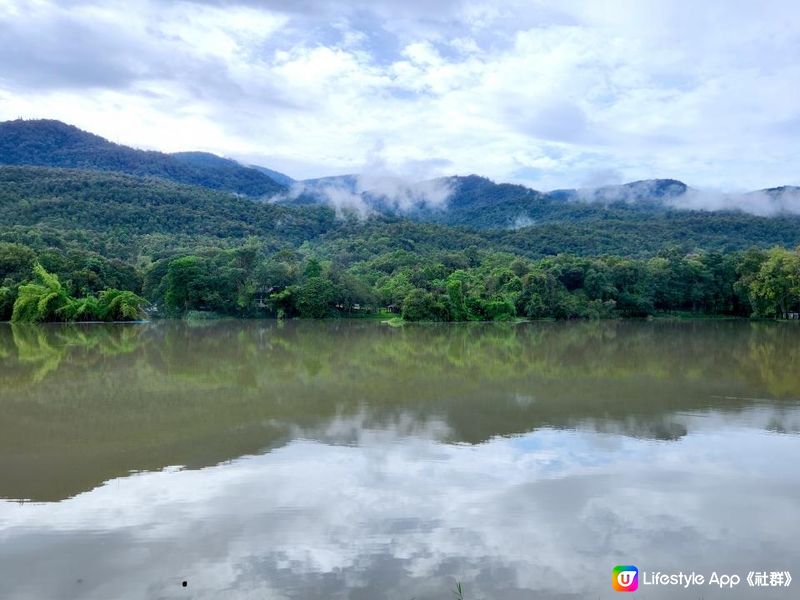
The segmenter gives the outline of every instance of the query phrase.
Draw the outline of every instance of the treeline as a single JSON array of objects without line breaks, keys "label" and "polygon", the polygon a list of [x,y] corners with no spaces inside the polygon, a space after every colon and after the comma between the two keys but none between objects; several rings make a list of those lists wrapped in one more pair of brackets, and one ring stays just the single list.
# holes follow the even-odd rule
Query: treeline
[{"label": "treeline", "polygon": [[120,320],[140,318],[145,308],[154,317],[181,317],[192,314],[244,317],[318,318],[392,313],[411,321],[444,321],[642,317],[668,312],[765,318],[789,318],[800,310],[800,252],[779,247],[732,253],[706,252],[685,253],[672,247],[651,258],[554,256],[535,260],[473,246],[463,251],[415,251],[396,248],[365,257],[358,253],[322,254],[309,247],[289,248],[274,252],[253,239],[234,249],[209,248],[193,253],[176,253],[138,266],[87,255],[60,257],[13,243],[0,243],[0,318],[24,321],[61,320]]}]

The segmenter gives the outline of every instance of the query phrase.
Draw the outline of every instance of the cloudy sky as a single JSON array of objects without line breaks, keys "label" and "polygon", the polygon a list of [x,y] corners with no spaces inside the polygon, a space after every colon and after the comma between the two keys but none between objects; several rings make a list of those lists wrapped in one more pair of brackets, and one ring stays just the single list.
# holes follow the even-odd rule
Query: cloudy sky
[{"label": "cloudy sky", "polygon": [[736,1],[577,0],[543,1],[426,0],[156,1],[0,0],[0,119],[55,117],[125,144],[168,151],[200,149],[281,170],[297,178],[354,172],[385,171],[413,177],[476,173],[541,189],[596,185],[650,177],[676,177],[696,186],[732,190],[800,183],[800,8],[794,0]]}]

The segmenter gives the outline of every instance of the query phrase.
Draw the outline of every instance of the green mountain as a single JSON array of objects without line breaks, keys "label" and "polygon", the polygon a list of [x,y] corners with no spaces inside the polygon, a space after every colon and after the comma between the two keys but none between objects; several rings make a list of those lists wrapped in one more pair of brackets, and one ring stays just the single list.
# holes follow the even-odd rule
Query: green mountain
[{"label": "green mountain", "polygon": [[497,183],[485,178],[473,175],[465,177],[452,177],[445,180],[453,190],[447,204],[447,211],[424,207],[412,214],[412,218],[452,225],[460,225],[481,229],[515,229],[550,223],[572,223],[614,220],[634,221],[656,217],[671,212],[684,212],[673,208],[670,202],[686,193],[689,188],[681,182],[667,179],[639,181],[617,186],[610,186],[589,190],[560,190],[544,193],[519,185]]},{"label": "green mountain", "polygon": [[248,196],[273,196],[286,188],[264,173],[229,160],[203,153],[180,153],[176,155],[140,150],[113,143],[101,137],[56,120],[14,120],[0,123],[0,165],[31,165],[117,172],[138,176],[156,177],[180,183],[196,185]]},{"label": "green mountain", "polygon": [[[677,180],[648,180],[590,190],[560,190],[546,194],[519,185],[499,184],[475,175],[413,183],[391,178],[344,176],[297,182],[289,192],[260,171],[211,154],[195,152],[173,155],[129,149],[55,121],[0,123],[0,162],[27,163],[0,166],[0,319],[47,320],[109,318],[111,302],[124,297],[129,319],[148,301],[152,312],[170,317],[198,313],[252,317],[361,315],[384,308],[412,320],[505,320],[519,317],[588,318],[649,315],[664,311],[782,318],[800,309],[800,289],[795,285],[800,253],[775,247],[794,248],[800,243],[797,189],[788,186],[709,200]],[[280,194],[266,200],[244,184],[265,181]],[[703,205],[723,207],[727,210],[688,210]],[[50,167],[41,163],[77,165],[82,168]]]},{"label": "green mountain", "polygon": [[262,166],[254,165],[248,165],[250,169],[254,169],[266,175],[272,179],[277,183],[285,187],[290,187],[296,180],[285,174]]},{"label": "green mountain", "polygon": [[785,222],[800,218],[800,189],[788,186],[739,194],[709,193],[691,189],[685,183],[672,179],[654,179],[584,190],[567,189],[542,192],[519,185],[499,183],[477,175],[447,177],[425,182],[391,182],[380,189],[369,187],[369,178],[361,180],[353,175],[303,181],[300,195],[283,197],[277,201],[288,205],[335,204],[348,194],[375,213],[406,218],[416,221],[460,226],[481,230],[514,230],[550,224],[589,224],[602,230],[606,221],[626,221],[636,225],[656,219],[670,219],[674,221],[731,222],[755,223],[751,218],[756,215],[773,217]]},{"label": "green mountain", "polygon": [[[605,230],[625,236],[619,223],[628,222],[627,229],[636,230],[654,219],[677,223],[684,222],[719,223],[710,242],[708,236],[669,231],[670,227],[659,226],[668,242],[710,244],[715,247],[739,247],[741,230],[746,234],[741,244],[761,235],[756,230],[775,230],[767,239],[781,243],[793,240],[792,234],[777,234],[778,230],[792,231],[790,223],[800,211],[800,189],[786,186],[739,195],[736,202],[715,202],[727,210],[690,211],[686,208],[704,206],[697,192],[678,180],[668,179],[646,180],[588,190],[560,190],[542,192],[519,185],[498,183],[476,175],[447,177],[425,182],[375,181],[354,175],[317,178],[296,182],[282,173],[262,167],[246,167],[235,161],[204,152],[165,153],[139,150],[116,144],[56,120],[17,120],[0,123],[0,165],[30,165],[116,172],[141,177],[153,177],[251,197],[272,197],[281,205],[298,207],[336,204],[349,197],[349,204],[369,207],[374,215],[481,230],[516,230],[545,225],[580,225],[601,236]],[[776,214],[779,221],[768,227],[749,215],[731,217],[742,207],[758,214]],[[741,223],[734,232],[725,227],[732,222]],[[532,231],[524,235],[535,239],[538,234]],[[547,243],[545,250],[553,250],[553,244]],[[576,244],[568,243],[564,245],[575,250]]]},{"label": "green mountain", "polygon": [[[197,186],[190,186],[157,179],[146,179],[118,173],[37,167],[0,167],[0,238],[15,242],[18,235],[37,247],[61,246],[68,238],[76,248],[87,248],[106,256],[127,259],[198,247],[230,247],[254,236],[269,248],[310,245],[348,262],[375,252],[434,250],[461,251],[470,246],[510,252],[533,258],[566,252],[587,256],[609,254],[644,257],[654,255],[665,247],[733,251],[755,246],[796,246],[800,241],[800,219],[791,216],[761,217],[739,212],[718,212],[641,209],[627,204],[609,206],[583,202],[566,202],[538,195],[518,186],[510,186],[520,206],[526,206],[541,221],[518,229],[487,229],[466,227],[458,223],[486,211],[491,216],[492,198],[482,198],[477,191],[459,196],[463,205],[439,212],[434,219],[454,215],[446,222],[430,222],[397,214],[374,214],[366,218],[354,215],[337,218],[329,206],[319,203],[291,205],[256,201]],[[495,186],[490,189],[508,190],[509,186]]]},{"label": "green mountain", "polygon": [[[112,288],[143,294],[160,313],[177,316],[192,310],[242,316],[276,315],[316,317],[396,306],[408,320],[508,319],[517,316],[566,318],[608,316],[641,316],[662,310],[685,310],[718,314],[784,314],[797,304],[793,296],[780,305],[745,294],[760,268],[770,277],[773,262],[792,268],[794,256],[745,250],[750,247],[795,246],[800,242],[800,220],[795,217],[761,217],[739,212],[642,210],[637,217],[614,205],[545,199],[546,207],[558,202],[593,212],[557,221],[554,210],[550,222],[517,229],[478,229],[418,221],[393,214],[364,216],[337,213],[328,206],[316,204],[292,206],[253,200],[206,188],[111,172],[26,166],[4,166],[0,168],[0,319],[9,319],[17,298],[33,277],[35,261],[60,279],[70,297],[85,297],[90,307],[96,294]],[[58,306],[42,318],[64,318]]]},{"label": "green mountain", "polygon": [[249,237],[258,237],[262,242],[277,248],[288,244],[297,246],[334,226],[334,213],[326,207],[312,207],[301,211],[201,187],[180,184],[161,179],[147,179],[119,173],[23,166],[17,167],[5,166],[0,168],[0,239],[12,239],[21,235],[24,241],[36,247],[65,247],[65,240],[71,240],[69,246],[94,251],[105,256],[129,259],[139,256],[205,246],[224,246],[239,243]]}]

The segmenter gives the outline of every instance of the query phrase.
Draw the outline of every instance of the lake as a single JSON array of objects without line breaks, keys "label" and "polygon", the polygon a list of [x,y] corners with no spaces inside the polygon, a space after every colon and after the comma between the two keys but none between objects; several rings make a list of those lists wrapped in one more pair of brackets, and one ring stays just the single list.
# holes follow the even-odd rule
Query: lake
[{"label": "lake", "polygon": [[[615,565],[637,565],[641,598],[796,598],[800,584],[800,331],[796,324],[729,321],[413,325],[395,329],[374,321],[240,321],[95,325],[0,326],[0,598],[67,598],[452,599],[456,581],[462,582],[465,599],[612,599],[611,570]],[[751,571],[790,571],[797,580],[789,587],[749,588],[745,580],[732,589],[643,585],[645,572],[680,573],[747,575]]]}]

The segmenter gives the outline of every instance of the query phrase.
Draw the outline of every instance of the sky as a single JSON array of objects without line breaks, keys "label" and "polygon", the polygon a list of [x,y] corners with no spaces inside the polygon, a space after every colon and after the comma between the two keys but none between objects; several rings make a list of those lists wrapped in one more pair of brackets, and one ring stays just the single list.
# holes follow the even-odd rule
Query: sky
[{"label": "sky", "polygon": [[675,178],[701,188],[734,191],[800,183],[800,5],[794,0],[739,1],[735,0],[582,0],[538,1],[430,0],[158,1],[0,0],[0,119],[56,118],[129,146],[166,151],[203,150],[282,171],[297,179],[347,173],[388,173],[416,179],[472,173],[542,189],[595,186],[656,177]]}]

